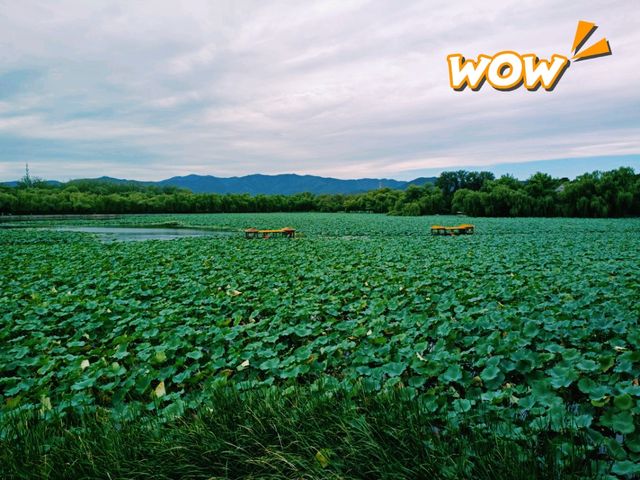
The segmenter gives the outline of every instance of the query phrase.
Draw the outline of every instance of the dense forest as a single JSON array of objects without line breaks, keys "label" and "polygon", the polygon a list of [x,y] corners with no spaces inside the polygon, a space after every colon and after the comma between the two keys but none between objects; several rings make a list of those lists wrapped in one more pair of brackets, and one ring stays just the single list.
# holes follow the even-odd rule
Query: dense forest
[{"label": "dense forest", "polygon": [[571,180],[538,173],[523,181],[508,175],[497,178],[490,172],[455,171],[442,173],[434,183],[421,186],[411,185],[403,191],[385,188],[357,194],[327,194],[317,195],[306,193],[290,195],[198,194],[174,187],[147,186],[136,183],[116,183],[100,181],[76,180],[56,185],[26,176],[14,187],[0,187],[0,215],[12,214],[173,213],[279,212],[319,211],[324,212],[372,212],[396,215],[418,215],[464,213],[473,216],[519,216],[616,217],[640,215],[640,175],[630,168],[620,168],[612,171],[587,173]]}]

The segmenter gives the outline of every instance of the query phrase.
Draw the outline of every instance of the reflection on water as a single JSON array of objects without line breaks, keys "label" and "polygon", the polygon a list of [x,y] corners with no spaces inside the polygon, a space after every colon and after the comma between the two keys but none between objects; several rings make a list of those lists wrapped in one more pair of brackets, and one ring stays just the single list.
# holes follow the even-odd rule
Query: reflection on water
[{"label": "reflection on water", "polygon": [[187,237],[216,237],[237,235],[237,232],[173,228],[137,228],[115,227],[63,226],[65,227],[52,227],[50,230],[89,233],[97,235],[101,241],[133,241],[156,240],[169,240]]}]

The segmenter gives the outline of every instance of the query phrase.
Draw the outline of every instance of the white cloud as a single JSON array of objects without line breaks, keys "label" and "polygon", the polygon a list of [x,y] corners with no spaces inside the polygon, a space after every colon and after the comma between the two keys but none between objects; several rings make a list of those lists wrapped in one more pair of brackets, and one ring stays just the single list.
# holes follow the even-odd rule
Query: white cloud
[{"label": "white cloud", "polygon": [[[589,1],[574,3],[512,0],[486,3],[439,1],[403,2],[370,1],[280,2],[186,0],[180,3],[152,0],[133,2],[29,1],[2,2],[0,87],[3,73],[30,69],[41,75],[6,97],[0,90],[0,164],[3,177],[18,177],[27,159],[40,170],[37,175],[56,177],[62,163],[70,176],[103,174],[151,179],[192,172],[224,175],[294,171],[346,177],[392,175],[423,168],[489,164],[606,154],[640,153],[640,107],[638,54],[640,12],[630,1]],[[445,55],[459,51],[470,57],[506,49],[549,55],[568,52],[578,19],[596,21],[600,26],[592,38],[608,37],[614,55],[571,65],[555,92],[497,92],[485,87],[479,92],[454,92],[449,88]],[[2,149],[3,142],[63,142],[69,158],[40,149]],[[105,140],[111,149],[136,153],[136,166],[131,165],[131,157],[102,154]]]}]

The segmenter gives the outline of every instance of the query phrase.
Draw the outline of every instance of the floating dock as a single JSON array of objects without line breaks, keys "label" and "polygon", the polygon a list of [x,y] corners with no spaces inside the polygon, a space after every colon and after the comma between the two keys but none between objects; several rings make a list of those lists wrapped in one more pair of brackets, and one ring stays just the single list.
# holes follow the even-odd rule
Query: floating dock
[{"label": "floating dock", "polygon": [[431,235],[444,235],[448,236],[455,235],[469,235],[474,233],[474,225],[468,224],[464,224],[456,226],[447,226],[433,225],[431,228]]},{"label": "floating dock", "polygon": [[281,229],[270,229],[262,230],[251,228],[245,230],[245,238],[249,239],[260,238],[266,239],[274,237],[291,238],[295,238],[296,230],[290,227],[286,227]]}]

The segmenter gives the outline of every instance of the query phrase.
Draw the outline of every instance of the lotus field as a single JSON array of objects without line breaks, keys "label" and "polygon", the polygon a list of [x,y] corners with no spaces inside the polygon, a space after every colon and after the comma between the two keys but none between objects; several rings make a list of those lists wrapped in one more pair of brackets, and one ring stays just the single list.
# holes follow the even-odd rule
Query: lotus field
[{"label": "lotus field", "polygon": [[[28,410],[46,416],[105,408],[113,418],[132,418],[146,411],[169,420],[196,410],[216,389],[228,387],[242,391],[263,387],[276,388],[284,395],[301,386],[327,391],[400,392],[422,406],[435,424],[454,425],[470,418],[491,419],[505,425],[504,436],[516,436],[523,431],[577,429],[594,446],[593,457],[607,459],[619,475],[636,471],[640,452],[640,221],[636,219],[605,220],[549,219],[476,219],[453,217],[392,217],[369,214],[224,214],[216,215],[129,216],[107,220],[65,220],[63,224],[195,227],[235,234],[161,241],[104,241],[89,234],[57,230],[51,221],[20,222],[21,228],[0,228],[0,417]],[[278,228],[291,226],[304,235],[295,239],[245,240],[243,228]],[[476,234],[457,237],[431,237],[430,224],[452,225],[475,223]]]}]

